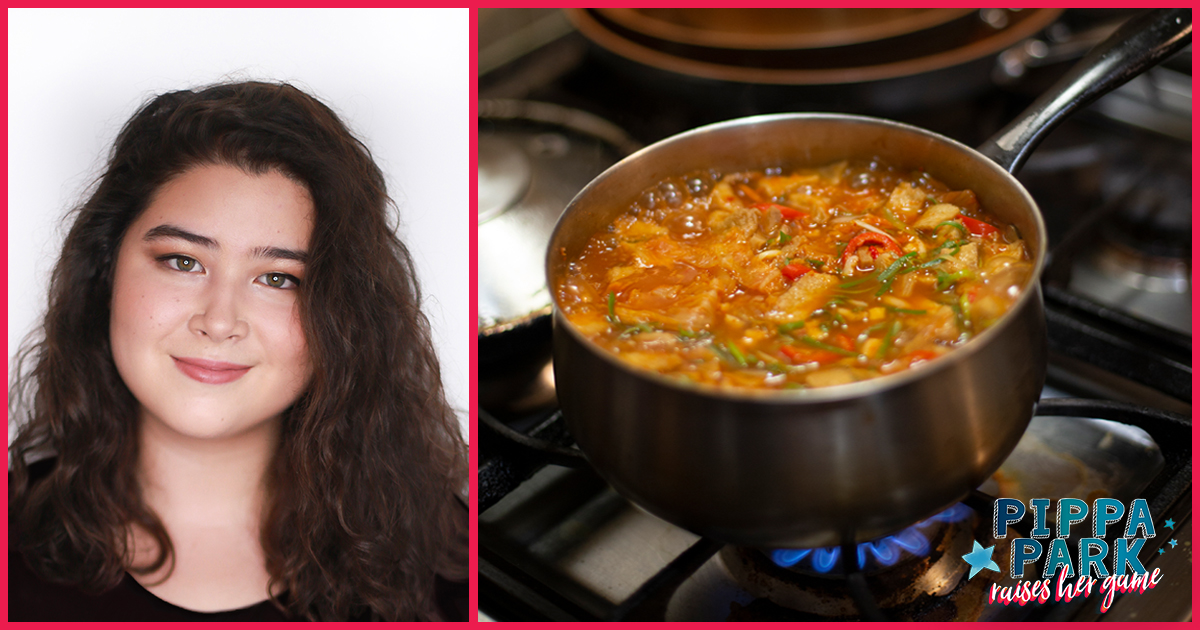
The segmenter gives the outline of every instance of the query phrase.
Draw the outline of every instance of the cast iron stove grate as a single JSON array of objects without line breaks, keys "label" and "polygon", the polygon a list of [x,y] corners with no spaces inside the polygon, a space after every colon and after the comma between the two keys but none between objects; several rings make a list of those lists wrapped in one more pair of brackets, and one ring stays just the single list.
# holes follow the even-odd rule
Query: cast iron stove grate
[{"label": "cast iron stove grate", "polygon": [[[633,594],[615,606],[576,584],[544,584],[519,565],[507,559],[488,543],[500,544],[482,528],[481,533],[480,562],[480,606],[497,618],[560,620],[662,620],[675,590],[725,545],[703,537],[642,584]],[[1177,512],[1190,513],[1189,493],[1191,476],[1191,430],[1189,420],[1171,412],[1124,403],[1079,399],[1049,398],[1039,403],[1036,415],[1106,419],[1138,427],[1150,435],[1162,450],[1164,466],[1140,495],[1148,500],[1152,514],[1161,520]],[[586,468],[587,462],[571,444],[559,411],[549,412],[526,436],[511,429],[481,409],[480,438],[490,456],[481,465],[479,475],[480,511],[488,509],[540,468],[550,464]],[[874,601],[855,563],[844,563],[846,584],[863,620],[883,620],[888,618]],[[990,519],[996,498],[978,491],[963,499],[970,508]],[[1062,606],[1031,607],[1029,620],[1060,617]],[[1159,536],[1142,553],[1148,559],[1166,540]],[[855,546],[849,538],[842,544],[842,557],[855,557]],[[1031,525],[1025,521],[1016,526],[1017,532],[1027,532]]]}]

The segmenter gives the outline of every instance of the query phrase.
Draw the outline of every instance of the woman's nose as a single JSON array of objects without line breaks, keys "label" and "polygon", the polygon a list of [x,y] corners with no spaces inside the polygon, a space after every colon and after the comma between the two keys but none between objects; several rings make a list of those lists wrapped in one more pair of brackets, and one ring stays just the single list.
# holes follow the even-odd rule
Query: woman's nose
[{"label": "woman's nose", "polygon": [[249,331],[249,324],[243,317],[244,313],[242,309],[240,291],[230,283],[215,279],[204,293],[198,309],[189,322],[189,329],[195,334],[206,337],[215,342],[245,337]]}]

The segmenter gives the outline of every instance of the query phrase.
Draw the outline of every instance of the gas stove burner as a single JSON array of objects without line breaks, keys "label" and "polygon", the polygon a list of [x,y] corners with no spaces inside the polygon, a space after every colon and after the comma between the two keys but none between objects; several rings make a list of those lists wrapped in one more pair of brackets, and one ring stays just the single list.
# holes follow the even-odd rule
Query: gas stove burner
[{"label": "gas stove burner", "polygon": [[1182,258],[1153,256],[1118,243],[1106,242],[1094,254],[1091,262],[1098,270],[1122,284],[1132,288],[1153,293],[1163,293],[1184,294],[1190,291],[1191,271],[1187,261]]},{"label": "gas stove burner", "polygon": [[[955,523],[969,519],[974,513],[963,504],[957,504],[947,510],[890,536],[875,541],[860,543],[857,547],[857,569],[870,573],[891,567],[904,558],[920,559],[929,554],[931,547],[930,541],[924,532],[940,523]],[[841,550],[837,547],[811,549],[776,549],[769,554],[772,560],[781,567],[790,567],[801,573],[809,569],[819,574],[843,571],[840,560]],[[806,566],[799,563],[806,559],[810,560]]]},{"label": "gas stove burner", "polygon": [[[929,607],[952,606],[960,613],[963,606],[982,606],[983,597],[950,597],[950,603],[938,603],[941,599],[963,590],[968,566],[961,557],[971,551],[978,519],[972,510],[960,504],[896,535],[858,546],[858,556],[870,591],[880,608],[888,612],[890,618],[926,618]],[[749,593],[786,609],[821,618],[853,618],[860,612],[849,591],[837,548],[806,550],[779,550],[768,553],[751,548],[727,546],[720,553],[721,559],[736,581]],[[780,565],[791,561],[790,567]]]},{"label": "gas stove burner", "polygon": [[[1177,150],[1159,152],[1143,151],[1145,164],[1139,167],[1126,161],[1111,170],[1101,189],[1113,211],[1076,246],[1077,253],[1071,265],[1069,288],[1076,293],[1143,319],[1185,334],[1191,333],[1191,195],[1190,160]],[[1137,153],[1134,143],[1129,153]]]},{"label": "gas stove burner", "polygon": [[1192,247],[1191,238],[1192,219],[1190,161],[1181,148],[1168,152],[1145,156],[1145,165],[1123,163],[1117,166],[1102,190],[1110,195],[1117,208],[1113,215],[1101,224],[1101,236],[1103,240],[1123,247],[1145,258],[1190,260]]}]

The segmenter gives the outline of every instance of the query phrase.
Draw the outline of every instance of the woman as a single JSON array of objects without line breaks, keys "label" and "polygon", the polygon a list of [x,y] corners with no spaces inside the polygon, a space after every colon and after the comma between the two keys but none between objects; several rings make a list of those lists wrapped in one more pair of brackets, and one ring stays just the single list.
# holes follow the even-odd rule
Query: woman
[{"label": "woman", "polygon": [[25,421],[10,449],[10,619],[439,619],[466,614],[439,604],[466,575],[466,512],[458,496],[465,480],[465,447],[445,398],[410,256],[389,225],[384,180],[368,151],[327,107],[292,86],[249,82],[165,94],[150,101],[122,128],[96,189],[77,212],[51,279],[50,302],[40,338],[23,348],[13,386],[13,409]]}]

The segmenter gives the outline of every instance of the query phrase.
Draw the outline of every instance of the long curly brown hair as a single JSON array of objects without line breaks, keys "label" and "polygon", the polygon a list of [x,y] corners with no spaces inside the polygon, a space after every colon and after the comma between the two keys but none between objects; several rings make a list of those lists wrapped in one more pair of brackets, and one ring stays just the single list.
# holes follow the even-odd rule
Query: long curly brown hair
[{"label": "long curly brown hair", "polygon": [[[149,574],[174,561],[171,541],[158,516],[143,503],[136,475],[138,403],[118,374],[110,350],[109,321],[114,265],[123,235],[163,184],[193,167],[208,164],[234,165],[253,175],[276,170],[307,186],[316,210],[299,310],[315,374],[310,386],[284,415],[269,480],[270,499],[262,536],[273,592],[285,591],[278,603],[294,618],[411,620],[437,618],[433,592],[435,575],[461,580],[466,574],[465,512],[459,498],[465,483],[466,449],[454,412],[447,404],[411,257],[395,233],[383,176],[366,148],[327,106],[291,85],[245,82],[162,94],[144,105],[119,132],[105,169],[85,203],[78,208],[50,282],[49,304],[43,327],[22,346],[11,390],[11,415],[24,421],[10,449],[10,519],[13,540],[28,564],[41,578],[98,592],[117,586],[127,570]],[[156,563],[132,568],[129,531],[135,525],[151,533],[160,548]],[[44,477],[30,478],[30,463],[53,455],[53,469]]]}]

